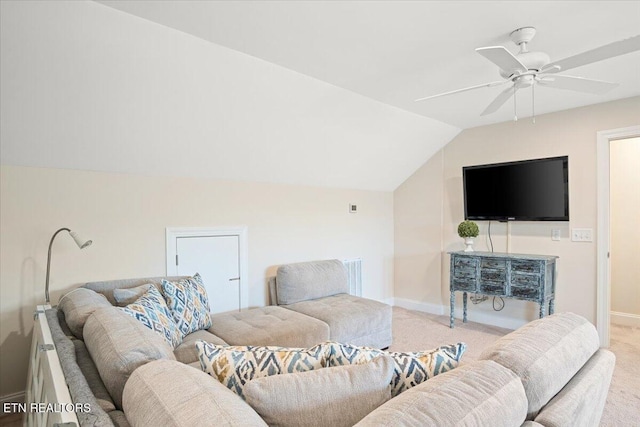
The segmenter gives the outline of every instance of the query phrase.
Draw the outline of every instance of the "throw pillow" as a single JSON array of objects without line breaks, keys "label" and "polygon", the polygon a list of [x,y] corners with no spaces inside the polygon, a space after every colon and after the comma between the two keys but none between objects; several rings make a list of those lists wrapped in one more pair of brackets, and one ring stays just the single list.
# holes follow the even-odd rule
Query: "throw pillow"
[{"label": "throw pillow", "polygon": [[394,397],[406,390],[434,376],[448,371],[458,366],[460,359],[466,348],[466,344],[458,343],[454,345],[442,346],[432,350],[417,352],[388,352],[371,348],[333,342],[325,344],[329,347],[327,351],[328,357],[327,366],[338,366],[365,363],[380,355],[386,354],[392,357],[395,363],[394,374],[391,383],[391,393]]},{"label": "throw pillow", "polygon": [[145,284],[131,288],[126,288],[114,289],[113,296],[117,306],[122,307],[126,306],[134,302],[148,291],[150,287],[152,287],[155,285],[148,283],[150,284]]},{"label": "throw pillow", "polygon": [[172,315],[168,308],[164,299],[155,286],[151,286],[146,293],[139,298],[134,303],[118,308],[141,322],[147,327],[162,335],[165,340],[174,348],[182,342],[182,334],[173,320]]},{"label": "throw pillow", "polygon": [[162,290],[168,306],[171,311],[174,320],[182,334],[185,335],[196,331],[210,328],[212,323],[211,318],[209,313],[210,309],[206,292],[200,275],[197,272],[194,276],[174,282],[166,280],[162,280]]},{"label": "throw pillow", "polygon": [[258,378],[249,381],[244,388],[244,395],[247,401],[269,426],[294,427],[302,426],[309,427],[351,427],[375,409],[390,399],[390,383],[394,369],[394,363],[390,356],[380,356],[365,364],[324,368],[311,371]]},{"label": "throw pillow", "polygon": [[243,388],[251,379],[287,373],[302,372],[321,368],[326,366],[326,355],[325,346],[321,344],[308,349],[267,346],[226,346],[212,344],[198,339],[196,346],[200,363],[202,370],[215,378],[244,399]]},{"label": "throw pillow", "polygon": [[64,313],[65,321],[73,335],[79,339],[83,339],[83,327],[89,316],[97,309],[107,307],[111,307],[111,305],[104,295],[85,288],[77,288],[62,296],[58,304],[58,308]]}]

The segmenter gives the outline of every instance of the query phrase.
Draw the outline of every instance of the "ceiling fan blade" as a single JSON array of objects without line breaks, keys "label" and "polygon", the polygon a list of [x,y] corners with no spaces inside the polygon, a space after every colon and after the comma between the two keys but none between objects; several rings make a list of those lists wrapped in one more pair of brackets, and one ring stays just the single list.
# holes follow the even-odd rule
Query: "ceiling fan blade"
[{"label": "ceiling fan blade", "polygon": [[467,91],[485,87],[492,87],[501,85],[510,82],[509,80],[503,80],[474,86],[442,93],[430,96],[417,99],[414,101],[417,102],[422,101],[434,98],[453,94]]},{"label": "ceiling fan blade", "polygon": [[483,56],[498,66],[503,71],[511,73],[516,72],[523,73],[528,71],[525,65],[520,62],[512,53],[502,46],[494,46],[492,47],[487,47],[477,48],[476,52]]},{"label": "ceiling fan blade", "polygon": [[553,76],[544,77],[538,82],[543,86],[589,93],[596,94],[603,94],[613,89],[619,85],[618,83],[614,83],[603,81],[563,75],[551,75]]},{"label": "ceiling fan blade", "polygon": [[508,88],[499,94],[488,106],[481,114],[481,116],[487,115],[492,113],[496,111],[510,99],[513,95],[515,90],[513,86]]},{"label": "ceiling fan blade", "polygon": [[553,62],[545,66],[541,71],[550,73],[567,70],[629,53],[640,50],[640,35],[632,37],[608,44],[567,58]]}]

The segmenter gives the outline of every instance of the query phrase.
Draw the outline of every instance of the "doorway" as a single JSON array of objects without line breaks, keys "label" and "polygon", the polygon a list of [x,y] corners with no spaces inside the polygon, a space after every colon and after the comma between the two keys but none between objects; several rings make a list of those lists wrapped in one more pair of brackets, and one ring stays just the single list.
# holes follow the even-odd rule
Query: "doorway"
[{"label": "doorway", "polygon": [[202,278],[208,296],[211,313],[238,311],[248,306],[246,247],[246,228],[242,227],[234,228],[167,228],[166,232],[167,244],[167,275],[186,276],[191,276],[198,272]]},{"label": "doorway", "polygon": [[[624,257],[617,258],[613,264],[614,251],[612,237],[614,233],[619,233],[612,222],[612,201],[620,199],[618,191],[613,186],[621,178],[617,175],[612,178],[612,157],[617,157],[619,153],[612,155],[612,143],[618,148],[623,146],[616,144],[622,144],[640,136],[640,125],[632,127],[602,131],[597,133],[597,180],[598,216],[597,245],[597,314],[596,324],[600,340],[600,346],[609,347],[610,341],[610,331],[612,304],[612,266],[619,265]],[[623,247],[616,249],[619,255],[626,242],[622,241]],[[618,213],[620,207],[616,205],[614,216]],[[629,243],[637,245],[637,241]],[[618,295],[613,295],[618,299]],[[617,270],[616,274],[621,272]]]}]

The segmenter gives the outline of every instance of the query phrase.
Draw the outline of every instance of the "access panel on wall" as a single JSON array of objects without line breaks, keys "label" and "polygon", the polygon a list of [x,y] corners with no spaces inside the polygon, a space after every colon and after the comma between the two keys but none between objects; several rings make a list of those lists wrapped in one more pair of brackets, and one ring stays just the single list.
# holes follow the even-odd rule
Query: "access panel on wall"
[{"label": "access panel on wall", "polygon": [[200,231],[193,229],[167,229],[167,275],[191,276],[197,272],[201,275],[208,295],[211,312],[216,313],[239,310],[247,305],[242,303],[246,297],[243,285],[244,278],[242,273],[243,233],[234,232],[226,234],[221,230],[216,233]]}]

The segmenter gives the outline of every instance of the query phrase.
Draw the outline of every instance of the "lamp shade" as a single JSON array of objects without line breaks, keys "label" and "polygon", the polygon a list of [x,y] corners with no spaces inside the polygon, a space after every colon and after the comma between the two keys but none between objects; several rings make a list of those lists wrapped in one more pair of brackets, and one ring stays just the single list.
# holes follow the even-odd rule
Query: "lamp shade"
[{"label": "lamp shade", "polygon": [[74,231],[70,231],[69,233],[74,240],[77,245],[80,249],[84,249],[92,244],[92,240],[85,240]]}]

